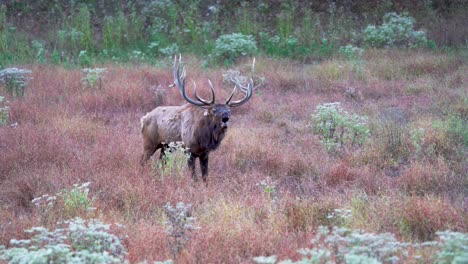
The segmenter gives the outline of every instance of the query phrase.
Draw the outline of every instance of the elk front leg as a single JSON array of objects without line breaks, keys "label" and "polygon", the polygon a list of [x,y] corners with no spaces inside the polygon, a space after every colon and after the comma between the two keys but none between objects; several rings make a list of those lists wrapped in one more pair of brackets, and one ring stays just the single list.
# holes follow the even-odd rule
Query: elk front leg
[{"label": "elk front leg", "polygon": [[209,157],[208,153],[203,153],[205,154],[200,155],[200,164],[202,175],[202,180],[206,183],[207,183],[208,169],[208,165]]},{"label": "elk front leg", "polygon": [[195,164],[196,158],[199,157],[195,154],[191,153],[189,158],[188,161],[188,167],[190,168],[191,172],[192,179],[195,181],[198,181],[198,179],[196,175]]},{"label": "elk front leg", "polygon": [[142,154],[140,162],[141,166],[145,166],[144,165],[156,151],[157,150],[157,146],[156,146],[150,142],[145,142],[144,147],[144,153]]}]

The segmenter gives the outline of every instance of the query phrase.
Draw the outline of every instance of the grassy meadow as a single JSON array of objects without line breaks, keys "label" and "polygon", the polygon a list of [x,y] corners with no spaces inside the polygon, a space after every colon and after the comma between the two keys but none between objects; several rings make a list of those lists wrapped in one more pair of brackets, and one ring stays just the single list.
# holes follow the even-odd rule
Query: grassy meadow
[{"label": "grassy meadow", "polygon": [[[108,70],[102,76],[102,86],[92,88],[82,83],[83,73],[78,68],[36,63],[21,66],[33,70],[24,97],[4,96],[9,109],[9,123],[0,127],[0,245],[9,245],[10,240],[31,237],[23,231],[37,225],[53,230],[59,222],[73,217],[96,218],[106,223],[123,224],[118,233],[127,252],[125,259],[132,263],[173,259],[177,263],[251,263],[254,257],[275,255],[280,259],[300,260],[299,248],[315,248],[311,241],[320,226],[338,226],[370,233],[393,233],[399,241],[414,243],[437,239],[436,231],[450,230],[464,233],[468,232],[466,158],[467,136],[467,103],[468,63],[466,50],[449,52],[412,49],[367,49],[359,62],[335,55],[314,64],[261,56],[256,58],[255,81],[259,85],[248,104],[232,109],[231,126],[219,149],[211,153],[208,186],[191,180],[188,168],[163,175],[157,164],[157,152],[151,163],[142,168],[138,162],[143,150],[139,119],[158,105],[179,105],[186,103],[172,83],[172,60],[161,60],[161,66],[105,64],[99,66]],[[330,150],[321,141],[320,135],[313,132],[311,121],[317,105],[339,101],[344,110],[366,117],[370,135],[362,144]],[[198,57],[184,56],[189,84],[193,79],[207,95],[207,77],[213,81],[218,100],[225,99],[233,88],[221,78],[227,67],[204,68]],[[192,205],[188,215],[194,218],[195,229],[187,231],[187,240],[175,254],[167,228],[168,216],[163,208],[167,202],[174,205],[180,202]],[[399,257],[404,263],[432,262],[434,254],[429,250],[413,248],[408,255]],[[244,58],[230,67],[245,74],[250,72],[251,58]],[[57,197],[50,206],[40,206],[30,201],[46,194]],[[72,185],[90,182],[84,194]],[[339,209],[351,213],[346,217],[332,217]]]},{"label": "grassy meadow", "polygon": [[[467,175],[468,115],[468,7],[462,0],[308,1],[121,0],[23,1],[6,0],[0,2],[0,263],[393,263],[468,263],[468,179]],[[234,88],[228,80],[234,76],[245,85],[250,77],[252,59],[256,58],[254,75],[255,89],[249,103],[231,109],[230,127],[220,147],[210,154],[208,185],[192,180],[186,165],[186,154],[179,145],[166,155],[163,166],[158,153],[143,168],[139,162],[143,151],[140,118],[157,106],[181,105],[186,103],[173,83],[173,58],[179,53],[187,69],[187,87],[191,96],[196,82],[203,97],[209,98],[208,78],[213,82],[218,103],[224,103]]]}]

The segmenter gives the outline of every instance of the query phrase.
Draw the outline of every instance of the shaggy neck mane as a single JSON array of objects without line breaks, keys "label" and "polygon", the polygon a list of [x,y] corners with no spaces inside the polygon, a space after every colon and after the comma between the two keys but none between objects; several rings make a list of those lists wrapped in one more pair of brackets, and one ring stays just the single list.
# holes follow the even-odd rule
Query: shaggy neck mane
[{"label": "shaggy neck mane", "polygon": [[221,129],[221,124],[211,117],[206,118],[204,116],[199,124],[198,131],[199,135],[200,135],[198,143],[201,149],[205,151],[209,151],[216,150],[219,146],[225,135],[226,129]]}]

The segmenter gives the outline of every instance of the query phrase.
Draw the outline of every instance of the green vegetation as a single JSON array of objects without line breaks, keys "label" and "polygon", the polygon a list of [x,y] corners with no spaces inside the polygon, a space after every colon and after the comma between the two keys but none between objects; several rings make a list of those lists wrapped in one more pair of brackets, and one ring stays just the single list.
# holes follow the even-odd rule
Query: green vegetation
[{"label": "green vegetation", "polygon": [[182,176],[188,160],[190,158],[190,154],[187,149],[182,142],[170,142],[167,146],[164,151],[164,155],[161,161],[153,161],[152,166],[155,174],[158,174],[161,180],[167,177],[178,177]]},{"label": "green vegetation", "polygon": [[233,63],[236,59],[242,56],[246,56],[254,54],[257,50],[257,46],[253,36],[249,35],[245,35],[238,33],[233,33],[235,34],[223,35],[216,40],[214,49],[213,50],[213,55],[217,61],[223,61],[225,65],[229,65]]},{"label": "green vegetation", "polygon": [[[45,4],[44,0],[25,1],[20,4],[7,3],[0,7],[0,65],[8,65],[17,62],[27,62],[35,60],[41,64],[51,58],[55,62],[84,66],[78,57],[84,50],[89,58],[87,66],[92,66],[96,61],[108,60],[125,62],[136,59],[131,54],[137,51],[143,55],[136,58],[151,63],[155,63],[154,56],[169,56],[178,52],[190,53],[206,56],[211,55],[218,62],[230,64],[238,57],[258,53],[276,57],[284,57],[301,60],[326,58],[335,54],[341,46],[362,44],[371,47],[428,47],[443,46],[433,39],[428,40],[427,36],[436,36],[429,31],[436,28],[421,30],[415,30],[416,21],[414,17],[425,12],[432,15],[433,20],[443,20],[442,15],[438,16],[434,5],[430,3],[423,6],[406,6],[412,12],[403,12],[388,1],[377,4],[375,9],[367,12],[352,11],[364,9],[358,2],[349,6],[339,3],[323,1],[322,7],[326,7],[326,11],[313,4],[294,1],[287,1],[277,5],[270,5],[262,1],[244,2],[239,3],[240,8],[234,3],[214,3],[201,4],[199,0],[181,2],[161,1],[128,1],[114,9],[103,10],[99,1],[94,2],[78,1],[69,4],[63,3]],[[20,28],[15,25],[26,20],[48,18],[47,27],[40,32],[39,39],[28,39],[28,34],[34,31],[33,27]],[[61,54],[61,59],[57,61],[57,54]],[[41,4],[47,8],[39,9]]]},{"label": "green vegetation", "polygon": [[31,238],[19,240],[13,239],[9,242],[11,246],[7,249],[0,247],[0,259],[13,263],[122,263],[126,256],[126,250],[122,244],[121,239],[111,232],[111,225],[102,223],[101,221],[96,219],[84,220],[79,217],[74,219],[57,223],[57,228],[53,230],[49,230],[43,227],[34,227],[24,232],[31,234]]},{"label": "green vegetation", "polygon": [[94,89],[97,84],[99,89],[102,89],[102,75],[107,72],[107,68],[84,68],[86,69],[82,69],[82,73],[86,75],[82,78],[82,85],[83,89],[87,88]]},{"label": "green vegetation", "polygon": [[5,97],[1,96],[0,97],[0,126],[8,124],[9,118],[9,107],[5,105],[4,101]]},{"label": "green vegetation", "polygon": [[195,224],[195,218],[191,216],[191,204],[186,205],[182,202],[179,202],[174,209],[169,202],[164,207],[164,211],[166,215],[167,219],[166,226],[166,233],[168,237],[170,246],[174,260],[183,251],[186,245],[189,241],[191,232],[197,228]]},{"label": "green vegetation", "polygon": [[[437,233],[439,237],[438,241],[419,243],[406,243],[398,241],[393,234],[386,233],[380,234],[376,234],[336,227],[331,228],[320,226],[316,236],[311,242],[314,248],[304,248],[297,251],[304,257],[298,261],[285,260],[277,263],[281,264],[290,264],[341,263],[405,263],[409,261],[411,263],[417,263],[422,256],[418,255],[408,258],[410,251],[415,251],[422,255],[425,252],[437,252],[432,260],[436,263],[464,263],[468,260],[468,256],[466,252],[468,248],[468,236],[462,233],[446,231]],[[278,262],[275,255],[267,257],[255,257],[254,262],[264,264],[274,264]]]},{"label": "green vegetation", "polygon": [[383,24],[380,26],[368,25],[364,31],[364,41],[367,45],[375,47],[415,47],[427,45],[426,33],[422,31],[418,31],[414,30],[414,19],[406,14],[398,14],[393,12],[386,14],[383,18]]},{"label": "green vegetation", "polygon": [[27,75],[32,73],[32,71],[25,69],[12,68],[8,68],[0,71],[0,82],[5,88],[6,92],[13,96],[24,96],[24,92],[27,85],[28,78]]},{"label": "green vegetation", "polygon": [[334,103],[327,103],[317,106],[310,125],[313,128],[314,134],[318,134],[322,139],[321,141],[329,151],[335,151],[347,147],[353,147],[356,145],[361,145],[371,135],[366,123],[367,117],[349,113],[341,108],[341,104],[337,102]]}]

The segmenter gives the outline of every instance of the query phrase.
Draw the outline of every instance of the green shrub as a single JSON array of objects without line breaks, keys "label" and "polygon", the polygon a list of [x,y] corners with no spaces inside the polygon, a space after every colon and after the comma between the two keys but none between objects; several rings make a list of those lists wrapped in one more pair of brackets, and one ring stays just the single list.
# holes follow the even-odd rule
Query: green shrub
[{"label": "green shrub", "polygon": [[102,89],[102,75],[107,72],[107,68],[84,68],[86,69],[82,69],[82,73],[86,74],[85,75],[82,79],[82,85],[83,89],[87,87],[94,89],[97,83],[99,85],[99,89]]},{"label": "green shrub", "polygon": [[8,124],[9,118],[9,107],[3,105],[4,97],[2,96],[0,96],[0,126]]},{"label": "green shrub", "polygon": [[31,239],[21,240],[11,239],[10,244],[11,246],[7,249],[0,247],[0,259],[13,263],[122,263],[125,259],[127,253],[119,237],[111,233],[111,225],[102,223],[101,221],[96,219],[84,220],[80,218],[76,218],[72,220],[57,223],[59,227],[51,231],[43,227],[35,227],[24,231],[33,235]]},{"label": "green shrub", "polygon": [[72,188],[62,190],[54,195],[50,195],[46,194],[36,198],[31,201],[44,224],[50,224],[55,222],[59,219],[77,217],[85,215],[89,212],[96,210],[93,206],[94,200],[89,197],[89,189],[90,181],[81,185],[74,184]]},{"label": "green shrub", "polygon": [[287,57],[294,58],[299,55],[299,50],[300,44],[298,39],[293,36],[289,36],[285,38],[281,38],[278,34],[272,37],[267,33],[261,32],[259,33],[260,39],[260,44],[262,48],[269,55],[276,57]]},{"label": "green shrub", "polygon": [[182,202],[179,202],[174,209],[169,202],[164,206],[164,210],[168,220],[166,223],[166,233],[168,236],[169,242],[174,259],[175,259],[180,252],[184,249],[190,238],[190,233],[197,228],[195,224],[195,218],[191,216],[191,204],[186,205]]},{"label": "green shrub", "polygon": [[330,151],[334,151],[340,148],[346,147],[348,144],[352,147],[358,144],[362,144],[371,135],[367,125],[367,117],[349,113],[341,108],[339,101],[334,103],[327,103],[317,106],[315,112],[312,116],[312,120],[310,125],[313,129],[313,132],[321,137],[322,144]]},{"label": "green shrub", "polygon": [[58,196],[60,196],[63,202],[64,215],[68,217],[75,217],[80,215],[89,211],[93,211],[95,209],[93,206],[94,201],[88,196],[89,192],[89,188],[90,182],[88,182],[81,185],[76,184],[75,183],[71,189],[65,189],[58,193]]},{"label": "green shrub", "polygon": [[352,45],[347,45],[339,48],[339,54],[349,60],[361,60],[362,58],[363,49],[356,47]]},{"label": "green shrub", "polygon": [[159,52],[166,57],[170,58],[179,53],[179,46],[175,43],[173,43],[163,48],[161,48],[160,47]]},{"label": "green shrub", "polygon": [[0,81],[4,86],[7,92],[14,96],[24,96],[24,91],[27,85],[28,77],[25,75],[33,73],[31,70],[13,68],[8,68],[0,71]]},{"label": "green shrub", "polygon": [[93,65],[93,59],[90,55],[86,50],[82,50],[79,52],[78,59],[78,64],[83,67],[88,67]]},{"label": "green shrub", "polygon": [[440,250],[436,256],[436,263],[468,263],[468,234],[456,232],[453,232],[448,230],[443,232],[435,232],[439,237],[439,244]]},{"label": "green shrub", "polygon": [[212,53],[214,57],[217,61],[222,61],[226,64],[230,64],[234,62],[237,58],[254,54],[257,50],[257,44],[253,36],[249,35],[244,35],[240,33],[232,33],[234,34],[223,35],[218,38],[215,43],[215,46]]},{"label": "green shrub", "polygon": [[32,46],[33,48],[36,52],[36,61],[40,64],[45,64],[46,62],[45,55],[45,51],[44,46],[41,42],[37,41],[32,41]]},{"label": "green shrub", "polygon": [[185,167],[190,156],[188,149],[184,147],[183,142],[170,142],[165,148],[163,157],[161,161],[156,161],[152,163],[153,170],[158,172],[161,180],[166,176],[175,176],[173,177],[181,176]]},{"label": "green shrub", "polygon": [[73,23],[75,28],[80,32],[82,33],[79,41],[80,43],[80,47],[81,49],[90,50],[93,48],[93,33],[91,27],[91,14],[87,6],[88,5],[82,4],[79,9],[78,14],[75,15]]},{"label": "green shrub", "polygon": [[[404,257],[408,255],[407,244],[397,241],[393,234],[386,233],[382,234],[375,234],[352,230],[344,228],[333,227],[331,232],[328,227],[320,226],[314,239],[311,241],[314,247],[310,249],[306,248],[297,251],[302,255],[302,259],[296,262],[291,260],[281,261],[280,264],[295,263],[299,264],[340,263],[394,263],[399,262],[401,257]],[[270,257],[258,257],[253,260],[259,263],[276,263],[276,258],[272,256]]]},{"label": "green shrub", "polygon": [[[437,232],[438,240],[421,243],[406,243],[398,241],[393,234],[388,233],[376,234],[336,227],[331,228],[320,226],[314,239],[311,240],[313,248],[305,248],[297,251],[303,256],[301,260],[295,261],[289,260],[285,260],[278,263],[285,264],[346,263],[445,263],[466,263],[468,260],[468,235],[464,233],[453,232],[451,231]],[[256,263],[273,264],[277,263],[277,258],[274,254],[268,257],[258,257],[252,258]],[[425,256],[425,252],[432,252],[432,256]]]},{"label": "green shrub", "polygon": [[8,37],[9,39],[8,32],[6,16],[6,6],[2,4],[1,6],[0,4],[0,53],[3,53],[8,51]]},{"label": "green shrub", "polygon": [[399,14],[392,12],[386,14],[383,18],[383,24],[380,26],[371,25],[367,26],[363,33],[364,33],[364,41],[367,45],[375,47],[415,47],[427,45],[427,40],[425,32],[414,30],[414,19],[406,14]]}]

